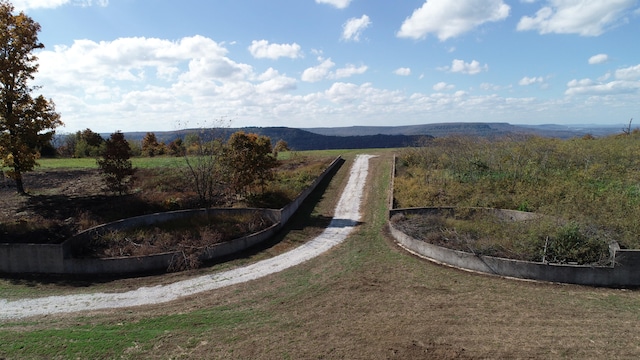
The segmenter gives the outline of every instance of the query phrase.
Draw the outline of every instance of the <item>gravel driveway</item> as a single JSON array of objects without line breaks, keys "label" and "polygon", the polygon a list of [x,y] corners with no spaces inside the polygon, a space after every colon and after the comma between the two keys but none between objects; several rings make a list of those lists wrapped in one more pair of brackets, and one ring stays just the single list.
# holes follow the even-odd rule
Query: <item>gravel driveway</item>
[{"label": "gravel driveway", "polygon": [[304,262],[325,252],[334,246],[344,241],[354,228],[360,219],[360,205],[368,172],[370,155],[358,155],[351,168],[348,182],[340,197],[330,224],[319,236],[299,247],[283,254],[243,267],[219,273],[201,276],[167,285],[160,285],[152,287],[142,287],[135,290],[119,293],[100,293],[57,296],[9,301],[0,298],[0,319],[15,319],[33,316],[93,310],[119,308],[164,303],[186,296],[252,280],[281,271]]}]

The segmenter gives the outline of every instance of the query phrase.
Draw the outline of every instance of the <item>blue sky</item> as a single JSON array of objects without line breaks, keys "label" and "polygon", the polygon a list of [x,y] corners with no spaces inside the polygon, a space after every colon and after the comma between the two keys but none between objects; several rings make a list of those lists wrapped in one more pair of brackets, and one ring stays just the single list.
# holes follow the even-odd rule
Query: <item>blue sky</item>
[{"label": "blue sky", "polygon": [[622,124],[639,117],[640,91],[640,0],[211,0],[13,0],[16,10],[24,11],[42,26],[40,37],[46,48],[38,53],[40,68],[33,85],[40,85],[39,93],[53,99],[66,125],[58,132],[71,132],[87,128],[100,132],[127,131],[160,131],[213,125],[248,126],[333,127],[360,125],[392,126],[444,122],[508,122],[514,124]]}]

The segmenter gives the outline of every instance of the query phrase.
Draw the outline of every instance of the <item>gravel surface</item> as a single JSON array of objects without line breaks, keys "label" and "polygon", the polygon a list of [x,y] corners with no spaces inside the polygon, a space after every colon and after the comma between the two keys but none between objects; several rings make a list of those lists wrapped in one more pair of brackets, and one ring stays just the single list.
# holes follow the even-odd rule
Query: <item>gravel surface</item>
[{"label": "gravel surface", "polygon": [[167,285],[144,287],[121,293],[101,293],[57,296],[9,301],[0,298],[0,319],[15,319],[43,315],[93,310],[119,308],[164,303],[186,296],[252,280],[281,271],[304,262],[325,252],[345,240],[360,220],[360,207],[368,171],[370,155],[359,155],[354,161],[348,182],[342,193],[334,213],[334,218],[324,232],[314,239],[295,249],[281,255],[243,267],[219,273],[201,276]]}]

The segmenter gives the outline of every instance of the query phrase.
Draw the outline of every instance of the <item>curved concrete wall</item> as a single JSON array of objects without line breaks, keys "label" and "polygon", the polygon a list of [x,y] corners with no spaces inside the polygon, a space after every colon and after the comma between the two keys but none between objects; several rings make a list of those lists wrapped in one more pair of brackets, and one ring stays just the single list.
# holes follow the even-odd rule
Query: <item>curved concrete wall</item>
[{"label": "curved concrete wall", "polygon": [[128,218],[97,226],[86,230],[68,239],[62,243],[65,257],[73,257],[72,249],[89,240],[97,234],[103,234],[110,231],[127,229],[135,227],[149,226],[155,224],[198,216],[213,216],[223,214],[246,215],[258,214],[275,224],[280,223],[280,211],[275,209],[241,208],[203,208],[201,209],[191,209],[157,213]]},{"label": "curved concrete wall", "polygon": [[[167,270],[171,265],[180,260],[182,253],[178,252],[163,253],[145,256],[110,258],[101,258],[97,259],[91,258],[86,259],[80,258],[67,258],[63,260],[64,268],[62,273],[75,274],[112,274],[135,273],[144,273]],[[226,242],[215,244],[206,249],[200,260],[207,261],[218,259],[247,249],[260,243],[272,237],[277,231],[279,224],[275,224],[270,227],[260,232]]]},{"label": "curved concrete wall", "polygon": [[[421,241],[411,237],[399,230],[389,220],[389,227],[392,235],[400,245],[408,250],[435,262],[467,270],[502,276],[553,282],[569,283],[594,286],[619,287],[633,287],[640,286],[640,250],[628,250],[612,249],[613,265],[609,267],[598,267],[578,265],[551,264],[516,260],[480,255],[449,249]],[[394,209],[390,211],[390,217],[399,213],[418,213],[447,211],[452,208],[416,208],[412,209]],[[494,210],[501,212],[516,221],[538,215],[524,212],[509,210]]]},{"label": "curved concrete wall", "polygon": [[307,198],[329,175],[334,173],[345,162],[339,155],[314,181],[289,204],[281,209],[258,209],[236,208],[197,209],[151,214],[121,220],[95,227],[80,233],[60,244],[49,245],[37,244],[0,244],[0,273],[39,273],[62,274],[111,274],[140,273],[167,270],[179,253],[167,253],[148,256],[98,259],[73,258],[72,249],[79,244],[90,239],[94,234],[107,231],[154,224],[203,214],[228,213],[260,213],[275,224],[257,233],[230,241],[213,245],[204,252],[200,260],[213,260],[246,250],[263,242],[274,236],[289,220]]}]

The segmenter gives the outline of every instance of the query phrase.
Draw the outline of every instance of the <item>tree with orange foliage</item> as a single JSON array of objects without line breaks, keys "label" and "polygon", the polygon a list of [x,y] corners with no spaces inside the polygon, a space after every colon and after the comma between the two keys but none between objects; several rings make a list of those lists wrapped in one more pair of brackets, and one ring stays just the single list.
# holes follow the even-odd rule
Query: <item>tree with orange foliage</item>
[{"label": "tree with orange foliage", "polygon": [[6,173],[15,180],[17,192],[21,194],[25,193],[22,178],[22,172],[31,171],[36,166],[40,148],[51,141],[56,127],[61,125],[60,116],[55,110],[55,104],[41,95],[33,98],[30,93],[36,88],[28,85],[28,81],[32,80],[38,68],[37,59],[33,52],[45,46],[40,42],[37,35],[40,30],[40,25],[21,11],[18,15],[13,15],[14,7],[9,1],[0,0],[0,161],[0,165],[12,168]]}]

